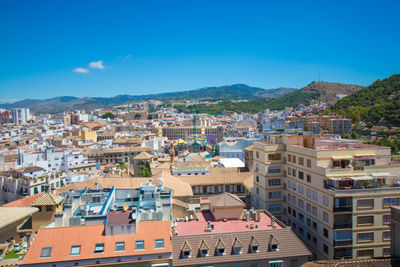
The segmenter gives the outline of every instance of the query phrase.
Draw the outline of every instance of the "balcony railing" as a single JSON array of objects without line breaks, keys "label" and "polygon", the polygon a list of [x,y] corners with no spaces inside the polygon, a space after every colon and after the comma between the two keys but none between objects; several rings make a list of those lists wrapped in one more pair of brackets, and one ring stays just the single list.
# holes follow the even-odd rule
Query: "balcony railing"
[{"label": "balcony railing", "polygon": [[341,206],[335,206],[333,211],[336,212],[349,212],[353,211],[353,206],[351,205],[345,205]]},{"label": "balcony railing", "polygon": [[352,228],[352,223],[334,223],[334,229],[345,229]]},{"label": "balcony railing", "polygon": [[335,239],[334,244],[334,246],[348,246],[352,245],[352,240],[344,240],[336,241]]}]

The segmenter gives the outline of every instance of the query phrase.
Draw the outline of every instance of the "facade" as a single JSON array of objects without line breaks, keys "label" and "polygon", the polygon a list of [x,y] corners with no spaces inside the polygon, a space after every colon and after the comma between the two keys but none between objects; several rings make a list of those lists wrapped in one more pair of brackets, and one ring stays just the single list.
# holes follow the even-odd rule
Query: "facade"
[{"label": "facade", "polygon": [[398,205],[400,193],[400,165],[390,161],[391,154],[390,148],[363,144],[355,140],[344,140],[336,136],[325,136],[300,135],[296,136],[278,136],[271,138],[269,142],[254,143],[254,187],[252,193],[252,201],[257,207],[268,209],[292,227],[298,235],[318,258],[360,258],[383,257],[390,255],[390,205]]},{"label": "facade", "polygon": [[266,211],[243,210],[244,204],[239,198],[231,194],[225,193],[208,198],[209,209],[205,208],[200,212],[195,212],[189,220],[175,222],[172,231],[172,236],[173,266],[230,266],[240,267],[249,266],[256,267],[267,266],[274,267],[299,266],[306,262],[311,253],[301,242],[292,231],[277,220]]},{"label": "facade", "polygon": [[390,223],[391,229],[391,239],[390,237],[391,243],[391,253],[392,257],[400,258],[400,206],[392,206],[391,209],[391,225]]},{"label": "facade", "polygon": [[[189,140],[187,139],[193,140],[194,134],[194,127],[192,126],[183,126],[179,127],[163,127],[162,130],[162,137],[166,137],[170,140],[176,140],[180,139]],[[223,141],[224,133],[224,128],[221,126],[212,126],[206,127],[200,126],[196,128],[196,138],[205,138],[208,136],[216,136],[217,142],[219,142]]]},{"label": "facade", "polygon": [[19,124],[23,124],[28,122],[31,118],[30,112],[29,108],[15,108],[11,110],[12,114],[12,119],[13,123]]}]

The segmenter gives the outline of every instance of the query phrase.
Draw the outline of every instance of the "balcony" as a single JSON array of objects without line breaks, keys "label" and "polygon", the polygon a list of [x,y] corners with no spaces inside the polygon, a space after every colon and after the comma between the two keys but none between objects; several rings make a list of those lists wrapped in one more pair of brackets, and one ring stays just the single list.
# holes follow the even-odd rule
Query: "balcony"
[{"label": "balcony", "polygon": [[351,258],[352,258],[352,248],[336,248],[334,252],[334,259]]},{"label": "balcony", "polygon": [[[333,211],[336,212],[352,212],[353,210],[352,202],[353,202],[352,198],[351,197],[347,197],[345,198],[335,198],[334,203]],[[350,219],[346,218],[342,219],[342,217],[335,217],[335,222],[339,223],[344,222],[348,223],[347,222],[351,221],[351,217]]]},{"label": "balcony", "polygon": [[351,222],[346,223],[344,222],[340,222],[338,223],[334,223],[334,229],[348,229],[353,227]]}]

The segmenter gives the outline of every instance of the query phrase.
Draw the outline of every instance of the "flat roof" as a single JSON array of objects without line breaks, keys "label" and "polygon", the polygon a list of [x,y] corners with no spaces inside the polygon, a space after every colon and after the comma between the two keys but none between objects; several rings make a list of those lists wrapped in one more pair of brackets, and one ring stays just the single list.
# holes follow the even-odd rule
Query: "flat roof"
[{"label": "flat roof", "polygon": [[[237,232],[248,231],[265,230],[269,230],[274,229],[271,224],[271,218],[266,212],[260,211],[260,222],[251,221],[247,224],[246,220],[236,219],[230,219],[226,222],[222,221],[215,221],[213,215],[208,211],[204,211],[202,212],[198,212],[196,213],[198,220],[193,220],[185,222],[177,222],[177,226],[175,228],[179,236],[184,235],[190,235],[209,234],[222,233]],[[214,230],[210,232],[206,232],[205,229],[209,220],[214,226]],[[282,226],[275,222],[276,229],[282,229]],[[249,227],[253,224],[254,228]],[[259,228],[255,228],[257,224]]]},{"label": "flat roof", "polygon": [[0,207],[0,229],[1,229],[19,221],[37,212],[38,212],[39,209],[34,207]]}]

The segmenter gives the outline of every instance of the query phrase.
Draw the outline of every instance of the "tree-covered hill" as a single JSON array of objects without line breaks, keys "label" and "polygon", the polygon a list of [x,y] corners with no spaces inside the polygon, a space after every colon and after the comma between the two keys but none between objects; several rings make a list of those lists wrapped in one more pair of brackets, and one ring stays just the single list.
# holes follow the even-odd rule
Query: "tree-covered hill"
[{"label": "tree-covered hill", "polygon": [[345,114],[356,123],[363,121],[372,125],[383,119],[392,126],[396,126],[400,125],[400,74],[395,74],[385,79],[376,81],[369,86],[337,101],[336,105],[333,105],[331,110],[335,112]]}]

